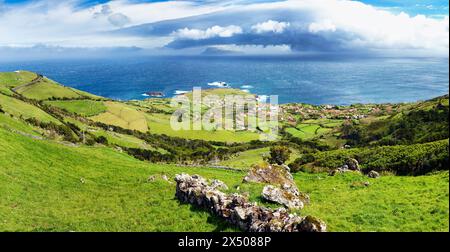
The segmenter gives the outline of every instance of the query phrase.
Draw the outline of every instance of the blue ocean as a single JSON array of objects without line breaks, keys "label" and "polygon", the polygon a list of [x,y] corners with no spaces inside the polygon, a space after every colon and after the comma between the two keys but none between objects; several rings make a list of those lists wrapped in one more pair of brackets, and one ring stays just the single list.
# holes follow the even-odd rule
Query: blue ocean
[{"label": "blue ocean", "polygon": [[427,99],[449,93],[449,59],[423,58],[409,58],[403,59],[393,58],[353,59],[302,59],[290,57],[139,57],[135,58],[113,59],[54,60],[17,62],[0,62],[0,71],[30,70],[40,73],[63,84],[98,95],[120,100],[145,99],[144,92],[162,92],[169,98],[177,92],[192,90],[193,87],[212,88],[208,83],[215,82],[225,82],[234,88],[244,89],[259,95],[279,95],[279,103],[301,102],[313,104],[331,104],[346,105],[354,103],[374,103],[407,102]]}]

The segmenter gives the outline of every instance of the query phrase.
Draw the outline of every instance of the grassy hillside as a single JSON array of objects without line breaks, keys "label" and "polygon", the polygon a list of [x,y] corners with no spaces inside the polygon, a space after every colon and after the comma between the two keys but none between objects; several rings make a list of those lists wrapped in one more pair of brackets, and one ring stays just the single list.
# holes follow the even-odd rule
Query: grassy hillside
[{"label": "grassy hillside", "polygon": [[427,101],[414,104],[407,104],[400,107],[398,112],[386,117],[381,117],[374,120],[366,120],[347,122],[343,128],[343,136],[350,144],[359,146],[374,145],[394,145],[403,144],[424,143],[444,139],[449,137],[449,97],[447,95]]},{"label": "grassy hillside", "polygon": [[21,85],[26,84],[34,80],[37,76],[37,74],[31,72],[25,71],[17,71],[15,72],[0,72],[0,93],[2,93],[8,95],[12,95],[14,91],[11,91],[11,88],[14,88]]},{"label": "grassy hillside", "polygon": [[[167,165],[156,165],[138,161],[125,154],[103,147],[70,147],[52,142],[31,139],[27,137],[8,132],[0,128],[0,199],[0,230],[7,231],[209,231],[234,230],[208,213],[179,203],[174,197],[175,185],[162,179],[163,174],[171,178],[177,173],[185,172],[223,180],[232,188],[241,187],[240,192],[249,191],[252,199],[259,200],[261,185],[249,184],[241,184],[244,173],[205,168],[190,168]],[[449,212],[448,179],[448,171],[427,176],[413,177],[402,177],[390,176],[370,180],[363,176],[350,174],[330,178],[324,174],[312,174],[300,173],[295,175],[295,180],[301,190],[310,194],[312,203],[304,209],[303,213],[313,214],[325,220],[331,231],[448,231]],[[372,184],[368,187],[358,186],[360,182],[368,180]],[[155,176],[155,182],[147,181],[150,176]]]},{"label": "grassy hillside", "polygon": [[42,121],[47,122],[54,122],[58,124],[60,123],[59,121],[39,108],[23,101],[1,94],[0,95],[0,105],[4,111],[8,112],[8,113],[17,117],[21,117],[25,119],[30,118],[37,118]]},{"label": "grassy hillside", "polygon": [[[174,110],[167,99],[153,99],[125,102],[113,101],[64,86],[33,73],[20,71],[0,74],[0,231],[234,231],[235,229],[204,211],[181,203],[174,198],[175,188],[173,177],[178,173],[198,174],[210,179],[220,179],[230,186],[229,192],[249,193],[250,199],[268,207],[275,206],[262,201],[260,196],[263,184],[242,184],[245,172],[208,168],[214,164],[247,170],[253,164],[261,162],[273,144],[256,141],[259,137],[258,133],[247,131],[175,131],[170,128],[170,116]],[[402,104],[335,106],[317,106],[302,104],[282,104],[280,141],[275,144],[289,147],[292,153],[288,162],[295,171],[302,170],[292,175],[300,190],[311,195],[311,204],[306,206],[299,214],[310,214],[326,221],[330,231],[449,231],[449,213],[448,134],[441,134],[449,124],[442,117],[448,114],[448,96],[418,103]],[[373,169],[384,172],[380,179],[370,179],[363,174],[347,173],[332,177],[320,171],[341,166],[349,158],[357,158],[365,172]],[[346,146],[351,132],[360,131],[367,136],[379,136],[376,140],[354,143],[360,147]],[[204,93],[217,95],[242,94],[236,89],[211,89]],[[384,147],[387,138],[396,140]],[[400,134],[409,128],[414,134]],[[420,176],[393,176],[395,174]]]},{"label": "grassy hillside", "polygon": [[88,117],[97,115],[101,113],[106,112],[107,108],[103,103],[102,101],[84,100],[58,100],[56,101],[46,101],[45,104],[46,104],[60,108],[65,110],[69,112],[77,114],[81,116]]},{"label": "grassy hillside", "polygon": [[144,132],[148,132],[148,127],[146,119],[145,114],[139,111],[132,107],[122,103],[116,102],[104,102],[107,109],[106,112],[95,116],[90,119],[107,124],[118,126],[127,129],[136,130]]}]

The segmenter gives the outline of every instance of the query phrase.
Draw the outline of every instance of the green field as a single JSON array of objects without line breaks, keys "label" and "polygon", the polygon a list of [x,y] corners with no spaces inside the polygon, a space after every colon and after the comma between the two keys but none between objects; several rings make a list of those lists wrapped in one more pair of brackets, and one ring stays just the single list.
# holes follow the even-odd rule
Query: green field
[{"label": "green field", "polygon": [[10,72],[0,73],[0,93],[3,93],[7,95],[12,95],[13,93],[10,89],[30,82],[38,76],[34,73],[26,71],[18,71],[16,72]]},{"label": "green field", "polygon": [[62,86],[51,80],[44,78],[43,80],[35,84],[27,86],[21,86],[16,89],[16,92],[30,99],[40,100],[44,100],[52,98],[81,98],[82,96],[74,90],[70,88]]},{"label": "green field", "polygon": [[145,117],[145,113],[139,111],[131,106],[122,103],[116,102],[108,102],[110,101],[104,103],[107,108],[107,111],[101,114],[91,117],[92,120],[100,122],[107,124],[118,126],[123,128],[128,129],[138,130],[144,132],[148,131],[148,127],[147,122]]},{"label": "green field", "polygon": [[[262,185],[248,184],[240,184],[245,173],[203,168],[191,168],[151,164],[138,161],[125,154],[103,147],[69,147],[46,141],[35,140],[0,129],[0,196],[0,230],[7,231],[227,231],[234,230],[205,211],[196,210],[189,205],[180,204],[174,197],[175,184],[161,179],[162,173],[171,178],[177,173],[185,172],[222,180],[233,188],[240,185],[240,192],[247,191],[251,193],[251,198],[257,200]],[[385,176],[379,179],[372,179],[359,175],[348,174],[329,178],[326,174],[312,174],[300,173],[293,175],[301,191],[311,194],[311,204],[301,212],[314,215],[326,221],[330,231],[448,231],[449,215],[449,175],[447,171],[426,176],[412,177]],[[372,184],[368,187],[351,187],[367,179]],[[148,182],[147,178],[153,174],[157,178],[155,182]]]},{"label": "green field", "polygon": [[342,120],[324,119],[318,119],[314,120],[306,120],[299,124],[295,127],[290,127],[286,128],[286,132],[290,134],[294,137],[299,138],[303,140],[309,140],[320,137],[326,135],[342,125],[343,121]]},{"label": "green field", "polygon": [[260,136],[256,133],[248,131],[236,131],[216,130],[212,131],[204,130],[197,131],[191,130],[181,130],[177,131],[172,129],[170,123],[170,119],[171,115],[161,114],[146,114],[147,122],[151,133],[158,134],[163,134],[175,137],[180,137],[188,139],[200,139],[208,141],[231,142],[248,142],[254,140],[258,140]]},{"label": "green field", "polygon": [[88,117],[97,115],[101,113],[106,112],[107,108],[103,103],[102,101],[84,100],[63,100],[61,101],[46,101],[45,103],[68,111],[69,112],[77,114],[83,116]]},{"label": "green field", "polygon": [[0,94],[0,104],[5,111],[17,117],[21,117],[25,119],[30,118],[35,118],[42,121],[47,122],[54,122],[59,124],[60,122],[45,112],[38,108],[32,105],[11,97]]},{"label": "green field", "polygon": [[[234,168],[245,170],[248,170],[252,165],[257,164],[262,162],[264,157],[268,157],[270,153],[270,146],[265,148],[255,149],[242,152],[239,153],[233,157],[227,160],[221,161],[218,165]],[[291,153],[290,158],[287,162],[288,164],[294,161],[301,155],[295,149],[291,149]]]},{"label": "green field", "polygon": [[161,153],[166,153],[168,152],[163,149],[159,148],[155,148],[148,144],[143,140],[137,138],[133,136],[122,134],[114,132],[108,132],[103,130],[98,129],[89,132],[91,133],[97,137],[101,136],[105,137],[108,141],[109,144],[117,145],[122,147],[131,148],[139,148],[149,150],[157,151]]}]

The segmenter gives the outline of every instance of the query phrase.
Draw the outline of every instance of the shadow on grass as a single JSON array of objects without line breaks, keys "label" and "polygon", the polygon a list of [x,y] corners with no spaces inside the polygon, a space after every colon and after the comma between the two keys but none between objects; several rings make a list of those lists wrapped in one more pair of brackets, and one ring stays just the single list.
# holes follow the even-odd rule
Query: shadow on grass
[{"label": "shadow on grass", "polygon": [[212,212],[207,209],[194,205],[187,203],[179,202],[177,198],[174,199],[178,201],[180,206],[183,205],[189,205],[192,212],[201,213],[207,212],[209,215],[207,219],[207,223],[215,226],[215,229],[211,232],[243,232],[240,229],[232,225],[225,220],[221,218],[218,216],[214,216]]}]

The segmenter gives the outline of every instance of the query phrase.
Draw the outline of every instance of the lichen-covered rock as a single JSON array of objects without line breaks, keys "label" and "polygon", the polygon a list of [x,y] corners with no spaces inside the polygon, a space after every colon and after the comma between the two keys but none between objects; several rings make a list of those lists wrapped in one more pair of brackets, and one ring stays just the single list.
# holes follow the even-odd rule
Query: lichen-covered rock
[{"label": "lichen-covered rock", "polygon": [[264,188],[262,195],[263,198],[269,201],[281,204],[291,209],[301,209],[304,205],[309,203],[309,196],[300,192],[293,179],[288,166],[283,165],[270,164],[266,162],[259,164],[253,166],[244,179],[244,182],[266,183],[271,185]]},{"label": "lichen-covered rock", "polygon": [[[228,195],[218,190],[203,178],[197,175],[178,174],[174,179],[177,183],[176,190],[176,196],[180,201],[198,206],[209,210],[214,214],[237,226],[245,231],[256,232],[326,232],[326,225],[321,221],[312,217],[301,217],[295,214],[290,214],[285,208],[281,208],[274,210],[259,206],[255,203],[249,203],[248,198],[238,194]],[[214,184],[221,184],[217,182]]]},{"label": "lichen-covered rock", "polygon": [[265,183],[269,184],[282,186],[286,184],[296,188],[295,182],[294,184],[293,178],[288,169],[281,165],[272,165],[264,161],[264,163],[253,165],[248,173],[244,178],[244,182],[248,182]]},{"label": "lichen-covered rock", "polygon": [[210,186],[215,189],[217,189],[228,190],[228,186],[226,184],[219,180],[215,179],[211,181],[211,185]]},{"label": "lichen-covered rock", "polygon": [[288,190],[284,190],[280,188],[270,185],[268,185],[263,188],[262,194],[262,198],[268,201],[284,205],[290,209],[302,209],[304,205],[304,204],[298,196]]},{"label": "lichen-covered rock", "polygon": [[308,232],[323,232],[325,229],[326,231],[326,225],[324,222],[317,218],[312,216],[308,216],[303,219],[303,220],[297,227],[299,231]]},{"label": "lichen-covered rock", "polygon": [[355,171],[360,171],[360,168],[359,163],[356,159],[352,158],[351,158],[347,160],[345,164],[346,165],[348,166],[348,169]]},{"label": "lichen-covered rock", "polygon": [[377,172],[373,170],[371,170],[368,174],[367,176],[370,178],[379,178],[380,176],[381,175]]}]

